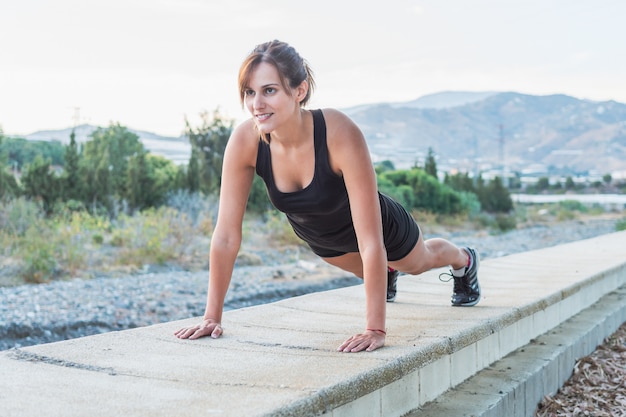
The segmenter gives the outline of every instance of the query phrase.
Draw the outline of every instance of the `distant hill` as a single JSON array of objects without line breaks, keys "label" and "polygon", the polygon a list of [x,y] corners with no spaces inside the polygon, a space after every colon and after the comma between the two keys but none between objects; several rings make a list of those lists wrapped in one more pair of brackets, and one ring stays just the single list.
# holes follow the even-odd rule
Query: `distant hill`
[{"label": "distant hill", "polygon": [[614,101],[598,102],[578,99],[564,95],[533,96],[511,92],[459,93],[447,92],[428,96],[406,103],[383,103],[359,106],[344,110],[362,129],[375,160],[389,159],[399,167],[412,166],[415,162],[422,163],[429,147],[436,153],[438,165],[443,169],[480,170],[495,169],[504,165],[514,171],[526,171],[532,166],[553,172],[582,173],[595,170],[601,174],[626,170],[626,105]]},{"label": "distant hill", "polygon": [[[362,129],[375,161],[389,159],[399,168],[407,168],[417,163],[422,164],[429,147],[436,153],[439,170],[486,171],[506,168],[511,171],[526,172],[530,171],[572,174],[583,174],[593,171],[601,175],[626,170],[626,104],[613,101],[599,102],[579,99],[565,95],[534,96],[511,92],[442,92],[421,97],[412,101],[401,103],[374,103],[343,109]],[[148,150],[179,163],[186,163],[190,154],[190,145],[184,137],[167,137],[148,132],[129,129],[137,135]],[[32,140],[57,140],[68,144],[71,128],[60,130],[35,132],[25,137]],[[90,125],[76,126],[77,141],[85,142],[97,127]]]},{"label": "distant hill", "polygon": [[456,107],[480,101],[499,93],[495,92],[442,92],[440,93],[426,95],[412,101],[392,104],[392,107],[418,108],[422,109],[426,108],[435,109],[440,109]]},{"label": "distant hill", "polygon": [[[155,154],[160,155],[177,163],[187,163],[191,152],[191,148],[186,138],[182,137],[168,137],[145,131],[127,129],[136,134],[147,150]],[[51,141],[58,141],[64,144],[68,144],[70,140],[70,135],[73,128],[65,128],[67,129],[39,131],[23,136],[28,140]],[[77,142],[82,143],[91,139],[91,135],[99,126],[84,124],[74,127]]]}]

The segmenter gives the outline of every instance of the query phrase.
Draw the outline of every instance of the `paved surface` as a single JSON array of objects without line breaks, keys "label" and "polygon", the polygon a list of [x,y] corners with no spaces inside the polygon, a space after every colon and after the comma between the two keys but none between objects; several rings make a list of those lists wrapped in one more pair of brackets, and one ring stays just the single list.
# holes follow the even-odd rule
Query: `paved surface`
[{"label": "paved surface", "polygon": [[480,276],[484,297],[479,305],[470,309],[449,307],[451,285],[437,281],[438,270],[417,277],[401,276],[397,301],[388,307],[386,347],[370,353],[346,354],[334,350],[348,337],[364,327],[363,286],[358,286],[302,296],[274,303],[226,312],[223,321],[226,334],[220,339],[180,340],[172,336],[175,330],[198,319],[191,319],[1,352],[0,408],[2,416],[162,416],[189,415],[243,416],[266,415],[369,415],[400,416],[431,400],[584,309],[626,282],[626,231],[574,243],[482,262]]}]

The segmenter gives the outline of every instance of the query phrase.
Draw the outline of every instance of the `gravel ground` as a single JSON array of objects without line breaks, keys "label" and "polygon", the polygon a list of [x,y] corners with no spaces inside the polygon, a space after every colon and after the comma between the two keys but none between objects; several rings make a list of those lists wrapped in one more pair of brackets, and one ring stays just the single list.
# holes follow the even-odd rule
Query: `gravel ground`
[{"label": "gravel ground", "polygon": [[[172,271],[131,276],[120,278],[96,278],[85,280],[58,281],[47,284],[0,287],[0,350],[67,339],[87,335],[142,326],[203,315],[208,275],[207,271],[196,272]],[[280,265],[280,257],[265,255],[260,252],[253,255],[258,258],[271,259],[272,265],[236,267],[224,308],[231,309],[268,302],[305,293],[358,284],[362,281],[305,253],[300,256],[300,260]],[[615,231],[615,219],[595,219],[584,221],[570,221],[551,226],[534,226],[498,235],[490,235],[484,232],[458,232],[442,235],[460,246],[471,246],[478,249],[482,259],[492,258],[587,238]],[[284,259],[295,259],[292,253]]]}]

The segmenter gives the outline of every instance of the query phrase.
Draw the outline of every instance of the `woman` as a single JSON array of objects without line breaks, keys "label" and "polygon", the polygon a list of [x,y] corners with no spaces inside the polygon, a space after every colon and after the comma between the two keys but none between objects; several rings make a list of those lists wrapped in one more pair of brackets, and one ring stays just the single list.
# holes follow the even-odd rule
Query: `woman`
[{"label": "woman", "polygon": [[451,266],[454,279],[453,305],[472,306],[480,300],[480,291],[477,278],[479,260],[475,250],[468,248],[462,249],[443,239],[424,240],[416,223],[400,205],[377,191],[376,177],[365,140],[359,128],[341,112],[331,109],[309,111],[304,108],[312,93],[314,82],[310,68],[293,47],[279,40],[258,45],[243,63],[239,73],[240,99],[252,117],[234,129],[225,151],[218,218],[210,246],[210,269],[206,309],[202,323],[178,330],[175,335],[180,338],[196,339],[203,336],[220,337],[223,332],[221,321],[224,302],[242,237],[242,223],[247,200],[255,172],[265,180],[270,199],[277,208],[285,213],[296,234],[310,245],[312,250],[327,262],[363,278],[366,297],[366,330],[347,339],[337,350],[347,352],[372,351],[384,345],[385,339],[386,292],[391,302],[395,296],[395,281],[400,271],[410,274],[417,274],[438,267]]}]

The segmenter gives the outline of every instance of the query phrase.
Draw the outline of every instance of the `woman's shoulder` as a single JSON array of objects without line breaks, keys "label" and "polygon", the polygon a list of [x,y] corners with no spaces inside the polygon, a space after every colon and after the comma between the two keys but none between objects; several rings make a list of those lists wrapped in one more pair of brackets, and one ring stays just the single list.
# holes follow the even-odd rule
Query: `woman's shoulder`
[{"label": "woman's shoulder", "polygon": [[351,120],[346,114],[337,109],[333,108],[322,108],[319,109],[322,113],[326,122],[335,123],[344,123]]},{"label": "woman's shoulder", "polygon": [[333,141],[339,138],[343,142],[351,138],[359,140],[362,136],[362,134],[356,123],[348,116],[339,110],[332,108],[321,109],[326,124],[328,141]]},{"label": "woman's shoulder", "polygon": [[245,141],[247,142],[251,141],[258,140],[259,136],[259,132],[255,127],[254,121],[250,118],[245,120],[236,126],[233,131],[231,135],[231,140],[241,141]]},{"label": "woman's shoulder", "polygon": [[253,164],[256,160],[256,156],[260,136],[258,131],[255,127],[253,119],[249,119],[244,121],[235,127],[228,141],[229,154],[234,156],[238,159],[247,162],[247,164]]}]

